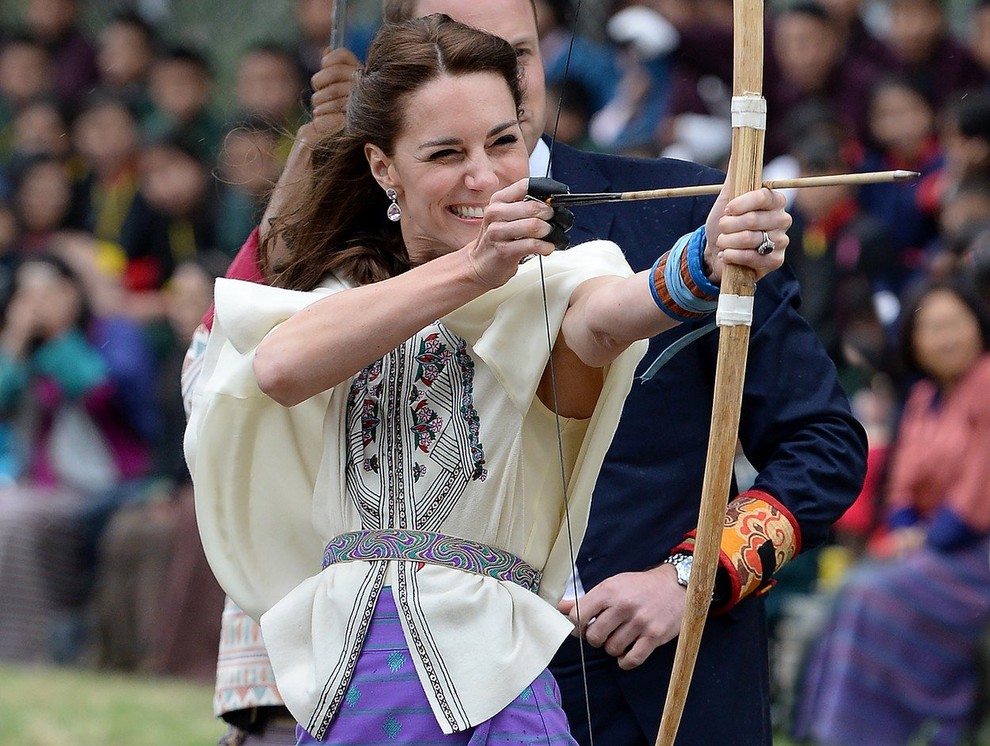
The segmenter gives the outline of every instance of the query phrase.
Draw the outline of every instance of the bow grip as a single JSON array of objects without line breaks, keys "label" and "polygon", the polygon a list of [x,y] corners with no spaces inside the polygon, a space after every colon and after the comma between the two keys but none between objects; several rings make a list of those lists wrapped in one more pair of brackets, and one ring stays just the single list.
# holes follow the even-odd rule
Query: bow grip
[{"label": "bow grip", "polygon": [[[550,232],[543,239],[552,243],[556,250],[566,250],[570,244],[565,232],[574,224],[574,214],[567,207],[550,205],[554,212],[552,217],[547,221],[551,227]],[[549,199],[552,195],[566,194],[570,191],[568,186],[556,180],[546,177],[531,177],[528,183],[527,197],[533,199],[550,204]]]}]

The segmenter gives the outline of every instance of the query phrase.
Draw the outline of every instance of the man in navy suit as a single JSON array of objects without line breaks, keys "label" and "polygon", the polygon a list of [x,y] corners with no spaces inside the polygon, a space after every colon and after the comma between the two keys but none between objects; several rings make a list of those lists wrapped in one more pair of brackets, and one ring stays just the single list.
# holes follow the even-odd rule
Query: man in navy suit
[{"label": "man in navy suit", "polygon": [[[752,489],[731,499],[715,607],[704,636],[677,743],[771,744],[767,639],[761,594],[769,588],[773,572],[798,552],[823,542],[830,526],[857,496],[865,471],[865,434],[851,415],[831,362],[814,334],[797,312],[799,287],[786,267],[759,282],[739,438],[746,454],[760,472]],[[576,563],[579,582],[587,592],[581,600],[582,618],[598,617],[587,630],[587,675],[595,740],[608,746],[654,744],[684,604],[692,541],[688,534],[696,524],[711,413],[717,337],[713,332],[683,350],[649,382],[635,384],[596,489],[587,533]],[[645,160],[586,153],[558,144],[551,153],[542,131],[545,120],[545,88],[532,0],[384,0],[387,20],[439,12],[507,39],[517,50],[524,75],[525,97],[521,123],[531,154],[531,173],[564,182],[575,192],[619,191],[721,182],[723,174],[697,164],[667,159]],[[621,246],[634,270],[646,269],[681,236],[707,224],[709,243],[715,243],[718,214],[711,199],[697,198],[574,208],[576,220],[569,232],[571,243],[606,237]],[[572,728],[580,743],[590,743],[577,638],[563,645],[554,666]],[[350,86],[329,76],[313,83],[339,95],[322,94],[314,114],[329,115],[342,112]],[[644,367],[672,342],[705,322],[691,322],[653,340]],[[661,461],[654,443],[663,438],[677,440]]]}]

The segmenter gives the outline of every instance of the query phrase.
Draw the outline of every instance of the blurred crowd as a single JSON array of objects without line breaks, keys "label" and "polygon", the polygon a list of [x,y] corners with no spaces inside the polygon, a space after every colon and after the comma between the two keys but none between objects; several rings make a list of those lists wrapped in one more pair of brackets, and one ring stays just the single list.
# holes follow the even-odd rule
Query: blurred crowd
[{"label": "blurred crowd", "polygon": [[[308,87],[332,28],[330,0],[295,0],[295,44],[258,40],[237,56],[230,117],[220,116],[212,50],[167,40],[136,10],[119,11],[96,30],[82,26],[83,0],[24,0],[23,26],[0,31],[0,660],[80,663],[213,679],[223,598],[201,556],[181,443],[185,415],[178,384],[183,355],[211,299],[212,285],[256,225],[308,107]],[[803,312],[832,357],[870,439],[870,471],[862,496],[836,527],[834,543],[787,566],[770,598],[782,723],[797,704],[796,735],[829,740],[809,679],[822,675],[807,642],[839,624],[830,609],[849,587],[841,578],[876,577],[889,563],[928,552],[950,565],[990,531],[990,494],[972,455],[990,446],[990,425],[965,408],[966,437],[953,430],[951,465],[937,448],[948,418],[925,421],[986,360],[990,293],[990,0],[971,2],[954,17],[939,0],[800,0],[768,6],[764,92],[770,115],[766,144],[767,178],[903,169],[921,173],[907,182],[794,190],[788,263],[802,284]],[[673,156],[725,168],[730,146],[732,3],[728,0],[647,0],[609,5],[601,35],[574,34],[570,0],[535,0],[549,96],[547,131],[577,147],[645,157]],[[947,675],[967,724],[979,713],[978,663],[990,617],[985,588],[963,618],[976,632],[960,668]],[[349,29],[348,39],[359,57],[372,29]],[[860,604],[874,603],[860,585]]]}]

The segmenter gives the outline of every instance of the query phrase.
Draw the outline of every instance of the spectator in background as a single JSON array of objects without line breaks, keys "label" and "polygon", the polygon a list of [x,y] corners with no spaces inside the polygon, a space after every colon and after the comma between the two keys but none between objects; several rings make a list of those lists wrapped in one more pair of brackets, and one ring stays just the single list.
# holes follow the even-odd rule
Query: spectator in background
[{"label": "spectator in background", "polygon": [[276,153],[281,134],[267,122],[257,119],[249,119],[232,124],[224,139],[218,165],[219,207],[217,214],[217,248],[230,257],[234,256],[260,220],[269,196],[283,166]]},{"label": "spectator in background", "polygon": [[860,140],[864,139],[867,129],[866,100],[878,73],[871,67],[865,67],[847,55],[842,28],[820,3],[813,0],[804,0],[787,6],[775,16],[769,38],[771,52],[768,56],[765,93],[769,115],[766,150],[768,158],[779,155],[785,146],[782,134],[787,130],[785,124],[793,109],[813,99],[828,104],[836,110],[843,125]]},{"label": "spectator in background", "polygon": [[18,252],[24,257],[52,252],[58,233],[68,227],[72,205],[72,183],[66,162],[54,155],[38,154],[22,162],[15,178],[14,206],[19,226]]},{"label": "spectator in background", "polygon": [[22,106],[12,120],[10,163],[11,168],[15,170],[24,159],[40,154],[52,155],[69,161],[72,151],[68,120],[62,107],[51,97],[44,97],[30,100]]},{"label": "spectator in background", "polygon": [[45,48],[28,36],[16,35],[5,40],[0,47],[0,159],[5,165],[11,156],[13,134],[12,129],[12,121],[22,107],[32,100],[49,92],[52,84],[50,57]]},{"label": "spectator in background", "polygon": [[680,43],[674,55],[671,76],[671,91],[667,118],[660,124],[663,155],[701,162],[712,167],[723,167],[729,151],[731,140],[730,130],[731,62],[727,63],[724,55],[719,55],[713,60],[708,57],[712,50],[703,51],[709,38],[715,38],[717,44],[732,44],[732,0],[706,0],[702,2],[675,1],[663,3],[662,13],[675,27],[680,37]]},{"label": "spectator in background", "polygon": [[111,520],[100,542],[100,571],[94,603],[96,622],[97,660],[105,667],[170,674],[210,681],[214,679],[223,595],[203,556],[195,521],[191,486],[182,451],[185,414],[179,387],[180,369],[193,332],[211,302],[214,279],[225,270],[224,258],[206,254],[179,264],[162,292],[169,340],[154,383],[156,407],[162,416],[161,436],[155,443],[153,473],[156,481],[145,500],[122,508]]},{"label": "spectator in background", "polygon": [[[853,286],[866,286],[868,297],[889,287],[885,276],[891,260],[890,243],[882,224],[860,210],[853,186],[835,186],[796,190],[792,212],[794,222],[790,232],[793,242],[786,260],[794,271],[802,289],[801,313],[813,327],[841,373],[846,364],[842,342],[844,326],[852,311],[843,304],[853,291]],[[842,157],[841,143],[831,136],[819,134],[797,141],[794,151],[802,176],[811,176],[848,173],[849,165]]]},{"label": "spectator in background", "polygon": [[860,203],[863,209],[883,223],[893,243],[894,260],[890,269],[894,281],[892,288],[898,294],[903,290],[907,282],[924,269],[924,250],[936,235],[936,215],[921,209],[921,183],[943,166],[943,154],[936,137],[934,108],[922,91],[906,77],[890,76],[877,83],[869,99],[869,136],[866,154],[861,167],[864,171],[904,169],[920,172],[922,179],[865,185],[860,189]]},{"label": "spectator in background", "polygon": [[548,84],[546,90],[546,109],[547,119],[545,131],[553,133],[555,140],[577,148],[593,150],[598,149],[589,134],[589,127],[592,114],[586,89],[580,81],[569,79],[553,84]]},{"label": "spectator in background", "polygon": [[[148,393],[151,364],[139,330],[123,319],[90,315],[87,288],[67,263],[52,256],[38,256],[23,262],[16,271],[13,295],[4,315],[0,348],[0,404],[14,426],[23,455],[24,473],[13,486],[6,487],[0,502],[0,594],[0,657],[10,660],[72,660],[80,653],[83,610],[89,592],[93,544],[104,519],[123,493],[138,490],[149,465],[149,445],[157,421]],[[57,616],[69,623],[53,651],[51,643]]]},{"label": "spectator in background", "polygon": [[841,34],[842,45],[851,64],[858,66],[869,66],[879,73],[892,69],[895,64],[895,59],[889,47],[868,28],[863,19],[865,0],[819,0],[836,24]]},{"label": "spectator in background", "polygon": [[965,178],[950,192],[945,195],[938,215],[939,231],[937,238],[927,249],[927,275],[932,278],[945,279],[955,274],[963,268],[965,255],[974,240],[990,227],[990,173],[979,173]]},{"label": "spectator in background", "polygon": [[19,253],[20,235],[18,221],[12,205],[0,200],[0,310],[4,309],[9,296],[13,282],[13,271],[20,258]]},{"label": "spectator in background", "polygon": [[125,286],[129,290],[128,311],[133,317],[148,322],[165,318],[164,298],[159,292],[179,264],[215,247],[216,207],[211,189],[209,168],[194,149],[177,139],[164,139],[141,148],[138,160],[138,190],[122,230],[120,242],[126,256]]},{"label": "spectator in background", "polygon": [[919,187],[919,198],[922,211],[934,213],[945,198],[956,189],[961,181],[970,177],[990,175],[990,91],[978,90],[970,92],[945,108],[940,119],[939,141],[944,153],[943,167],[923,179]]},{"label": "spectator in background", "polygon": [[202,158],[212,160],[218,151],[222,134],[222,125],[210,111],[213,80],[209,62],[205,55],[193,48],[184,46],[172,46],[156,59],[151,69],[149,90],[153,110],[141,121],[141,131],[150,140],[172,137],[183,140],[198,150]]},{"label": "spectator in background", "polygon": [[138,126],[133,114],[123,101],[107,93],[97,92],[87,99],[73,124],[72,133],[73,144],[82,162],[82,172],[77,178],[73,222],[74,226],[89,232],[97,239],[109,247],[120,247],[124,223],[137,193]]},{"label": "spectator in background", "polygon": [[133,11],[122,11],[115,14],[100,32],[97,53],[97,60],[101,85],[125,101],[141,120],[152,110],[148,90],[148,81],[157,50],[158,40],[154,28]]},{"label": "spectator in background", "polygon": [[91,92],[99,78],[95,50],[79,26],[79,0],[27,0],[25,15],[28,30],[49,52],[52,62],[53,93],[65,104],[74,105]]},{"label": "spectator in background", "polygon": [[967,49],[983,72],[984,80],[983,87],[985,88],[990,82],[990,0],[978,0],[972,6],[966,27],[968,31],[965,41]]},{"label": "spectator in background", "polygon": [[[307,82],[321,67],[321,60],[330,42],[333,20],[332,16],[334,3],[326,0],[295,0],[295,14],[298,36],[295,46],[295,56],[303,77]],[[354,18],[345,18],[343,46],[355,53],[358,58],[364,58],[374,32],[375,28],[364,23],[357,23]],[[305,102],[308,106],[311,90],[307,89]],[[345,2],[344,7],[346,12],[349,5]]]},{"label": "spectator in background", "polygon": [[302,75],[307,80],[319,70],[324,51],[329,43],[333,26],[333,15],[334,3],[323,0],[295,0],[295,16],[298,32],[298,37],[295,50],[296,60]]},{"label": "spectator in background", "polygon": [[[833,107],[838,113],[845,127],[861,140],[866,131],[866,99],[878,73],[870,66],[860,65],[846,54],[844,30],[817,0],[800,0],[784,6],[774,15],[767,34],[768,50],[766,57],[764,94],[768,103],[768,121],[765,148],[767,159],[773,159],[787,151],[786,123],[795,107],[816,100]],[[724,22],[696,22],[677,28],[681,39],[676,54],[679,64],[679,77],[672,110],[674,115],[690,112],[727,117],[730,86],[732,78],[732,55],[725,50],[732,50],[732,27]]]},{"label": "spectator in background", "polygon": [[246,118],[258,117],[284,132],[279,148],[280,158],[284,161],[292,144],[292,134],[302,121],[305,111],[301,101],[305,87],[299,70],[291,53],[286,49],[274,43],[260,43],[252,46],[241,56],[237,66],[235,94],[239,115]]},{"label": "spectator in background", "polygon": [[905,308],[901,353],[909,371],[923,378],[912,387],[898,430],[888,485],[887,537],[878,549],[887,561],[854,570],[847,585],[839,591],[834,611],[812,654],[798,710],[797,735],[827,745],[908,743],[918,739],[934,744],[963,743],[976,699],[978,640],[990,618],[990,567],[986,561],[990,540],[990,463],[985,454],[990,434],[990,354],[990,327],[979,299],[960,285],[930,283]]},{"label": "spectator in background", "polygon": [[987,75],[963,45],[951,37],[944,3],[940,0],[891,0],[889,22],[885,39],[892,51],[900,71],[912,81],[937,108],[955,99],[960,92],[988,84]]},{"label": "spectator in background", "polygon": [[571,14],[572,3],[567,0],[535,0],[540,49],[548,85],[553,86],[565,81],[565,65],[567,81],[574,80],[583,86],[587,98],[585,104],[593,115],[615,96],[620,77],[614,49],[596,42],[573,29]]},{"label": "spectator in background", "polygon": [[670,54],[677,44],[677,31],[658,13],[645,5],[634,5],[620,11],[610,19],[607,25],[608,36],[615,46],[621,77],[613,97],[591,119],[589,130],[592,140],[599,149],[615,153],[653,157],[659,154],[659,127],[668,106]]}]

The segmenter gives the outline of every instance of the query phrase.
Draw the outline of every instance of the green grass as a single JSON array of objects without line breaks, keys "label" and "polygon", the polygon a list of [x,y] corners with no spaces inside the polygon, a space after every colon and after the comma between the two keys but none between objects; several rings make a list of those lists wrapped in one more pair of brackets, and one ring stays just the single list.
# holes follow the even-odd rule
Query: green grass
[{"label": "green grass", "polygon": [[178,680],[72,669],[0,665],[0,746],[62,746],[69,744],[84,746],[211,746],[223,733],[226,727],[212,715],[212,687]]}]

